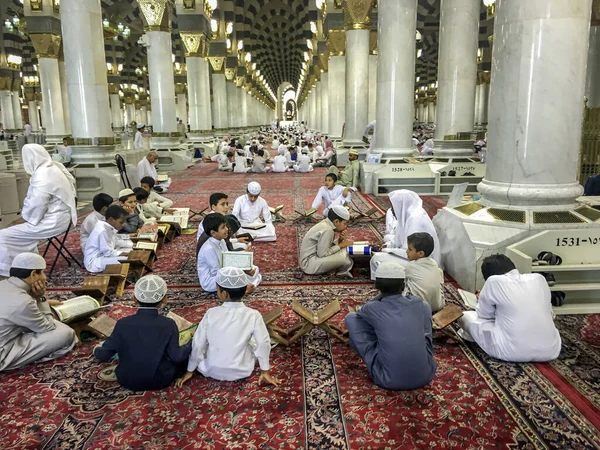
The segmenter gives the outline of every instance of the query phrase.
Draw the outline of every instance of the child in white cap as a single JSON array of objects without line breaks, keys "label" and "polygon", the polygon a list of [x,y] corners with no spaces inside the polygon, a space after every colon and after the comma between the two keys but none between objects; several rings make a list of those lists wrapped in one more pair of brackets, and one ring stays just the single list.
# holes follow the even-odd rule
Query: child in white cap
[{"label": "child in white cap", "polygon": [[271,375],[269,359],[271,347],[269,334],[261,314],[245,305],[242,301],[248,282],[246,274],[239,268],[226,267],[219,270],[217,276],[217,293],[222,305],[208,310],[199,325],[192,341],[192,350],[185,375],[177,381],[176,385],[180,387],[191,378],[196,370],[206,377],[227,381],[233,381],[249,377],[254,371],[257,359],[260,367],[259,386],[263,381],[277,386],[281,381]]},{"label": "child in white cap", "polygon": [[191,348],[191,341],[183,346],[179,346],[179,331],[174,321],[170,318],[159,314],[159,310],[167,301],[167,285],[161,277],[154,275],[147,275],[136,282],[134,290],[135,298],[139,305],[137,313],[119,320],[110,336],[102,345],[95,348],[93,354],[102,362],[107,362],[118,354],[118,366],[115,372],[118,382],[126,388],[135,391],[155,390],[165,388],[184,373]]},{"label": "child in white cap", "polygon": [[[249,233],[254,236],[256,242],[272,242],[276,241],[276,234],[275,229],[272,223],[272,218],[269,206],[265,200],[260,196],[261,192],[261,185],[257,182],[253,181],[248,184],[247,189],[247,194],[237,198],[235,201],[232,214],[236,216],[241,224],[240,234],[245,233]],[[261,226],[264,222],[265,227],[258,229],[247,228],[245,227]]]},{"label": "child in white cap", "polygon": [[381,293],[356,311],[346,315],[345,321],[349,334],[350,345],[365,362],[375,384],[385,389],[396,390],[409,390],[421,388],[431,382],[438,367],[433,357],[432,334],[432,318],[431,307],[422,299],[409,295],[402,295],[405,285],[405,269],[402,265],[392,262],[383,262],[378,266],[374,285]]}]

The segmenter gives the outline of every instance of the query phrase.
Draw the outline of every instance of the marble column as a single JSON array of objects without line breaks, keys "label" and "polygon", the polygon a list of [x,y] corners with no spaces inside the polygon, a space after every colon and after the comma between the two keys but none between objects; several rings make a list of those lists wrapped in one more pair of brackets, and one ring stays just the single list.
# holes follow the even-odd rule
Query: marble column
[{"label": "marble column", "polygon": [[490,98],[486,175],[478,188],[484,204],[490,205],[563,208],[572,208],[583,190],[577,180],[583,109],[582,104],[586,74],[587,46],[592,0],[549,0],[539,1],[503,0],[496,5],[494,47],[492,57],[493,77]]},{"label": "marble column", "polygon": [[227,102],[227,106],[228,128],[231,129],[238,128],[239,114],[239,105],[238,101],[237,88],[234,82],[228,80],[226,84]]},{"label": "marble column", "polygon": [[310,94],[309,101],[310,112],[309,121],[309,128],[316,130],[318,126],[317,119],[317,98],[316,85]]},{"label": "marble column", "polygon": [[362,139],[364,131],[368,123],[368,101],[369,89],[369,76],[368,72],[369,56],[369,29],[348,29],[346,32],[346,94],[345,127],[344,146],[365,145]]},{"label": "marble column", "polygon": [[377,92],[378,62],[378,55],[374,55],[370,54],[368,58],[369,60],[369,83],[368,106],[368,115],[367,122],[369,123],[376,119]]},{"label": "marble column", "polygon": [[141,106],[140,111],[141,119],[146,126],[151,125],[149,118],[148,110],[147,106]]},{"label": "marble column", "polygon": [[177,98],[176,109],[177,119],[182,120],[187,127],[188,121],[188,114],[187,97],[185,93],[177,94]]},{"label": "marble column", "polygon": [[213,100],[213,118],[215,129],[223,133],[228,127],[228,112],[226,79],[224,73],[213,73],[212,76]]},{"label": "marble column", "polygon": [[66,132],[63,104],[61,90],[59,64],[57,58],[38,57],[38,68],[40,80],[40,87],[44,106],[42,110],[42,118],[47,138],[51,142],[61,142]]},{"label": "marble column", "polygon": [[441,9],[438,60],[438,99],[437,124],[435,132],[435,139],[443,140],[445,135],[452,135],[458,132],[467,132],[473,130],[475,105],[475,91],[477,72],[477,54],[479,31],[479,22],[481,2],[477,0],[441,0]]},{"label": "marble column", "polygon": [[315,124],[316,124],[315,128],[320,132],[322,129],[322,94],[323,96],[321,81],[317,81],[315,88],[315,105],[316,109],[315,116]]},{"label": "marble column", "polygon": [[345,56],[331,56],[329,63],[329,94],[328,103],[330,108],[329,113],[329,125],[328,130],[332,139],[340,140],[345,120],[345,73],[346,65]]},{"label": "marble column", "polygon": [[418,120],[420,123],[423,123],[424,115],[424,105],[422,101],[419,101],[418,106],[418,110],[417,114]]},{"label": "marble column", "polygon": [[61,89],[61,94],[63,109],[65,129],[65,132],[68,136],[72,133],[70,116],[70,112],[68,92],[66,74],[66,69],[64,60],[59,59],[59,70]]},{"label": "marble column", "polygon": [[585,90],[585,95],[588,100],[587,106],[591,107],[600,107],[600,25],[595,21],[590,28],[588,53],[587,60],[587,68]]},{"label": "marble column", "polygon": [[36,101],[29,101],[28,103],[29,117],[29,123],[32,127],[32,131],[36,132],[39,131],[40,127],[39,123],[38,106]]},{"label": "marble column", "polygon": [[321,84],[322,94],[321,98],[322,104],[321,129],[323,135],[329,135],[329,113],[330,115],[329,106],[329,76],[328,72],[324,72],[321,76]]},{"label": "marble column", "polygon": [[480,100],[481,88],[481,84],[477,84],[476,87],[475,95],[474,116],[474,121],[475,125],[479,125],[481,124],[480,111]]},{"label": "marble column", "polygon": [[12,91],[12,97],[13,113],[15,124],[15,129],[22,130],[23,128],[22,108],[21,105],[18,91]]},{"label": "marble column", "polygon": [[479,85],[480,92],[478,101],[478,115],[481,125],[487,124],[488,120],[488,108],[489,90],[490,86],[487,82],[483,82]]},{"label": "marble column", "polygon": [[239,108],[238,117],[239,117],[238,126],[243,128],[248,126],[248,120],[247,97],[247,92],[242,88],[238,88],[237,91]]},{"label": "marble column", "polygon": [[210,97],[209,63],[205,58],[198,56],[187,56],[188,85],[190,124],[191,134],[203,132],[206,133],[212,131],[212,117]]},{"label": "marble column", "polygon": [[430,100],[428,104],[428,123],[431,123],[429,124],[435,123],[435,101]]},{"label": "marble column", "polygon": [[5,130],[15,130],[15,124],[13,107],[12,100],[12,92],[9,90],[2,90],[0,93],[0,109],[2,117],[2,123]]},{"label": "marble column", "polygon": [[111,93],[110,96],[110,104],[111,110],[112,126],[114,131],[123,131],[124,126],[123,111],[121,107],[120,97],[118,93]]},{"label": "marble column", "polygon": [[133,120],[134,122],[135,120],[135,105],[132,103],[126,103],[125,108],[125,126],[129,126]]}]

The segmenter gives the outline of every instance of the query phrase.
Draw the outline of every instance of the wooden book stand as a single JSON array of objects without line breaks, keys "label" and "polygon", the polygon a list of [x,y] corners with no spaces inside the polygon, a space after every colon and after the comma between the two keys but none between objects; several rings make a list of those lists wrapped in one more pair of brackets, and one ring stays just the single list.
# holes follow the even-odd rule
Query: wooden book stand
[{"label": "wooden book stand", "polygon": [[358,215],[351,218],[350,223],[352,223],[362,219],[374,220],[376,221],[381,219],[386,216],[379,216],[379,210],[374,207],[363,213],[357,208],[352,204],[351,209],[358,214]]},{"label": "wooden book stand", "polygon": [[451,337],[455,338],[455,332],[453,328],[448,326],[455,322],[463,316],[463,312],[459,306],[453,304],[449,304],[441,310],[434,314],[432,318],[432,326],[433,330],[437,330],[441,331]]},{"label": "wooden book stand", "polygon": [[165,235],[165,240],[166,242],[170,242],[174,240],[177,236],[181,235],[181,227],[178,223],[174,222],[158,222],[160,226],[161,225],[168,225],[168,227],[167,231]]},{"label": "wooden book stand", "polygon": [[155,252],[151,250],[136,249],[131,251],[128,256],[128,258],[125,262],[129,264],[130,267],[128,275],[131,276],[134,281],[137,281],[147,273],[152,271],[153,264],[157,258]]},{"label": "wooden book stand", "polygon": [[320,220],[314,218],[314,214],[318,211],[316,209],[312,208],[307,211],[303,213],[296,210],[294,210],[297,215],[298,213],[298,217],[296,217],[293,221],[293,223],[299,223],[308,219],[314,223],[318,223]]},{"label": "wooden book stand", "polygon": [[87,295],[97,300],[102,306],[108,295],[115,295],[115,297],[122,297],[127,280],[127,277],[130,267],[128,263],[122,264],[107,265],[104,272],[98,275],[85,277],[81,288],[72,289],[72,292],[78,296]]}]

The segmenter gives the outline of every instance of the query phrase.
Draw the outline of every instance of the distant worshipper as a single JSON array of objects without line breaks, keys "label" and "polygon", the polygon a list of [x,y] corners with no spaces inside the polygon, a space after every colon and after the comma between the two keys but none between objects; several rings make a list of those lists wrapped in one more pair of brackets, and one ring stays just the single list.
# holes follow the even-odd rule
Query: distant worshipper
[{"label": "distant worshipper", "polygon": [[219,161],[219,165],[218,170],[221,171],[229,171],[229,172],[233,171],[235,163],[235,160],[234,153],[230,151],[225,154],[226,155],[221,155]]},{"label": "distant worshipper", "polygon": [[386,247],[395,248],[396,229],[398,224],[398,220],[396,219],[392,206],[386,211],[386,228],[383,240]]},{"label": "distant worshipper", "polygon": [[104,271],[107,265],[112,264],[118,264],[126,259],[133,246],[131,239],[122,239],[117,236],[118,231],[122,228],[129,213],[119,205],[115,204],[108,207],[105,217],[106,221],[98,221],[94,227],[86,243],[84,251],[84,264],[86,269],[92,273],[98,273]]},{"label": "distant worshipper", "polygon": [[147,191],[140,187],[136,187],[133,191],[135,195],[137,204],[135,211],[143,223],[144,224],[154,224],[159,217],[154,216],[143,208],[147,203],[149,196]]},{"label": "distant worshipper", "polygon": [[474,341],[491,357],[510,362],[541,362],[554,360],[559,356],[561,349],[561,337],[553,321],[551,298],[551,292],[545,278],[539,273],[520,274],[511,260],[506,255],[496,254],[484,259],[481,268],[485,283],[480,293],[475,311],[466,311],[458,322],[461,328],[459,335],[465,339]]},{"label": "distant worshipper", "polygon": [[144,149],[144,143],[143,134],[145,127],[145,125],[141,123],[137,125],[137,129],[134,140],[134,149]]},{"label": "distant worshipper", "polygon": [[0,371],[17,369],[32,363],[52,360],[65,355],[72,350],[77,341],[75,332],[68,326],[54,319],[49,307],[63,304],[55,300],[46,300],[45,295],[46,291],[45,260],[39,254],[25,252],[18,255],[12,260],[8,279],[0,282]]},{"label": "distant worshipper", "polygon": [[156,275],[146,275],[137,281],[134,288],[134,295],[139,307],[136,314],[118,320],[110,337],[100,346],[96,346],[93,351],[94,356],[101,362],[109,362],[113,357],[118,356],[118,364],[115,372],[118,382],[124,387],[133,391],[159,390],[167,387],[185,373],[192,346],[191,341],[180,347],[179,342],[179,331],[174,320],[159,313],[159,309],[168,302],[166,281]]},{"label": "distant worshipper", "polygon": [[[335,270],[338,277],[353,278],[351,271],[353,263],[346,248],[354,243],[348,237],[347,224],[350,218],[348,210],[342,206],[334,205],[328,211],[327,218],[312,227],[302,240],[299,257],[299,264],[302,271],[307,274],[324,274]],[[339,240],[335,241],[335,232],[340,233]]]},{"label": "distant worshipper", "polygon": [[381,293],[354,312],[348,313],[345,319],[350,345],[365,362],[368,370],[375,384],[385,389],[394,390],[410,390],[424,387],[431,382],[438,367],[433,355],[432,332],[432,314],[430,306],[420,298],[410,295],[402,295],[405,285],[405,267],[392,262],[385,262],[378,266],[374,285]]},{"label": "distant worshipper", "polygon": [[[157,171],[155,165],[159,157],[157,151],[151,151],[138,163],[137,167],[138,179],[141,180],[146,177],[149,177],[156,181],[157,181],[158,177]],[[158,191],[157,186],[161,192],[165,193],[168,189],[172,182],[171,178],[168,178],[168,180],[157,184],[153,188]]]},{"label": "distant worshipper", "polygon": [[[200,284],[203,290],[207,292],[217,292],[217,287],[216,282],[218,269],[222,267],[223,256],[223,252],[229,251],[225,241],[229,236],[229,229],[224,215],[217,213],[206,215],[202,223],[204,231],[208,237],[205,242],[199,242],[200,246],[197,258],[197,268]],[[252,269],[245,272],[249,280],[248,293],[252,293],[262,280],[262,276],[257,266],[253,266]]]},{"label": "distant worshipper", "polygon": [[25,144],[22,150],[23,165],[25,172],[31,176],[27,196],[24,201],[20,218],[14,221],[6,228],[0,231],[0,276],[8,277],[13,258],[20,253],[27,252],[38,253],[37,247],[41,240],[57,236],[65,232],[71,223],[73,227],[77,222],[76,195],[75,180],[62,164],[53,161],[49,154],[40,144]]},{"label": "distant worshipper", "polygon": [[381,263],[385,261],[392,261],[402,265],[409,264],[407,253],[408,245],[407,237],[414,233],[421,232],[427,233],[434,239],[434,247],[431,257],[439,266],[441,263],[441,257],[439,241],[435,229],[431,220],[426,212],[422,207],[422,200],[415,192],[403,189],[394,191],[388,194],[393,208],[394,215],[398,221],[396,228],[396,234],[392,248],[391,243],[380,252],[374,254],[371,259],[370,263],[371,269],[371,279],[374,279],[377,267]]},{"label": "distant worshipper", "polygon": [[58,147],[58,154],[60,157],[60,162],[66,167],[70,167],[72,160],[72,149],[69,144],[69,140],[67,136],[63,138],[63,143],[62,147]]},{"label": "distant worshipper", "polygon": [[357,150],[353,149],[349,151],[349,163],[341,172],[336,166],[332,166],[327,170],[331,173],[335,173],[338,178],[338,184],[347,187],[354,187],[354,188],[358,186],[360,166],[358,161],[359,155]]},{"label": "distant worshipper", "polygon": [[325,209],[322,215],[327,216],[330,207],[336,205],[343,206],[351,202],[351,196],[350,189],[337,185],[337,177],[332,172],[325,175],[325,185],[320,188],[312,204],[311,208],[318,209],[322,203],[325,203]]},{"label": "distant worshipper", "polygon": [[[272,242],[276,241],[276,232],[272,222],[272,218],[269,206],[264,198],[260,197],[261,191],[261,185],[257,182],[250,182],[247,187],[247,194],[239,197],[235,200],[232,214],[238,218],[242,225],[242,233],[250,233],[256,242]],[[256,227],[263,227],[259,229],[253,229]]]},{"label": "distant worshipper", "polygon": [[266,173],[269,169],[266,165],[266,160],[264,157],[264,152],[263,150],[259,150],[257,154],[258,155],[254,157],[253,162],[252,170],[250,170],[254,173]]},{"label": "distant worshipper", "polygon": [[270,337],[262,316],[259,312],[246,306],[242,301],[247,291],[248,280],[245,273],[238,268],[226,267],[218,270],[216,277],[217,296],[223,302],[221,306],[210,308],[203,317],[194,335],[190,357],[185,375],[176,382],[176,387],[182,387],[193,375],[196,370],[204,376],[223,381],[235,381],[250,377],[254,371],[257,359],[260,367],[259,385],[263,382],[277,386],[281,381],[271,375],[270,354],[271,348]]},{"label": "distant worshipper", "polygon": [[406,252],[410,263],[405,266],[406,277],[405,282],[406,288],[403,295],[413,295],[422,299],[428,303],[434,313],[442,309],[445,305],[445,300],[443,294],[442,287],[444,280],[444,274],[437,264],[436,261],[429,257],[433,251],[435,245],[432,236],[424,232],[412,233],[407,237],[408,247]]},{"label": "distant worshipper", "polygon": [[282,150],[278,150],[278,155],[273,158],[273,162],[272,164],[271,171],[275,173],[279,173],[288,172],[289,168],[287,159],[285,155],[285,149],[280,149]]},{"label": "distant worshipper", "polygon": [[308,151],[303,148],[301,151],[301,155],[299,155],[295,165],[293,167],[294,171],[300,173],[305,173],[312,172],[314,169],[312,163],[311,165],[311,160],[308,155]]},{"label": "distant worshipper", "polygon": [[27,122],[24,126],[24,135],[27,139],[32,133],[32,129],[31,125]]},{"label": "distant worshipper", "polygon": [[368,151],[368,153],[372,153],[374,149],[375,151],[376,145],[376,119],[368,124],[364,132],[363,133],[363,140],[366,140],[369,144],[370,145]]},{"label": "distant worshipper", "polygon": [[156,215],[158,214],[162,215],[163,211],[172,207],[174,203],[173,201],[161,195],[154,190],[155,183],[155,179],[151,177],[145,177],[140,179],[141,187],[149,193],[148,200],[144,207],[144,210],[152,215]]},{"label": "distant worshipper", "polygon": [[99,221],[105,221],[105,216],[107,208],[115,201],[109,194],[101,193],[94,196],[92,203],[94,210],[83,221],[80,228],[80,242],[82,251],[85,251],[85,245],[95,225]]},{"label": "distant worshipper", "polygon": [[316,151],[312,153],[315,160],[315,166],[329,167],[331,164],[334,155],[334,151],[333,147],[328,147],[326,151],[322,151],[320,154],[318,150],[323,148],[321,146],[317,146]]},{"label": "distant worshipper", "polygon": [[233,173],[247,173],[251,171],[252,169],[247,167],[247,159],[243,151],[238,149],[237,151],[236,149],[236,155],[234,161],[235,161],[235,165],[233,169]]},{"label": "distant worshipper", "polygon": [[119,192],[119,203],[121,207],[127,211],[128,215],[122,227],[118,232],[122,234],[130,234],[137,233],[140,228],[144,225],[144,222],[138,213],[136,195],[131,189],[124,189]]},{"label": "distant worshipper", "polygon": [[434,145],[434,141],[431,137],[425,141],[425,142],[421,148],[421,155],[433,155]]}]

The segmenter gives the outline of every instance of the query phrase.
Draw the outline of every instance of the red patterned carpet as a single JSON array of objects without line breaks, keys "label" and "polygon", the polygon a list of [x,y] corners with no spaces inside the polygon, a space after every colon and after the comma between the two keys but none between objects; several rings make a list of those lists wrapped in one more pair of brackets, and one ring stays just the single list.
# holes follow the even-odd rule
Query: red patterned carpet
[{"label": "red patterned carpet", "polygon": [[[97,376],[106,365],[98,363],[90,354],[96,342],[88,342],[64,358],[0,375],[0,449],[230,449],[398,449],[429,448],[600,449],[600,316],[561,316],[556,319],[563,339],[563,350],[559,359],[551,364],[509,364],[490,359],[475,345],[460,343],[440,333],[434,336],[435,356],[439,367],[433,382],[426,388],[408,392],[389,392],[374,386],[363,363],[350,349],[316,329],[289,348],[278,346],[272,352],[273,373],[285,381],[277,388],[257,386],[257,375],[235,383],[213,381],[197,375],[181,389],[173,387],[157,392],[132,392]],[[361,304],[376,294],[366,277],[342,284],[332,278],[303,276],[297,268],[298,245],[310,225],[294,225],[289,222],[277,225],[278,243],[256,245],[256,257],[266,282],[248,299],[248,304],[262,313],[297,300],[316,310],[335,297],[341,300],[342,311],[334,320],[342,324],[347,306]],[[219,174],[213,165],[200,165],[176,175],[170,195],[179,205],[203,209],[211,192],[221,190],[230,193],[232,202],[249,180],[256,179],[263,185],[264,195],[271,205],[286,204],[284,213],[292,217],[294,209],[302,210],[310,202],[325,170],[319,169],[309,175],[283,174],[247,175]],[[165,310],[172,310],[192,321],[199,321],[208,308],[216,305],[216,298],[199,290],[193,252],[195,235],[180,237],[162,250],[155,272],[167,279],[171,289]],[[69,288],[78,284],[85,274],[61,262],[53,280],[52,298],[70,298]],[[134,313],[130,289],[108,312],[116,318]],[[351,230],[355,239],[376,239],[382,225],[361,223]],[[356,197],[355,206],[365,211],[375,202],[385,208],[385,199]],[[288,307],[278,325],[289,327],[295,320]],[[450,284],[446,288],[446,301],[458,303],[457,291]],[[69,237],[69,248],[79,251],[77,230]],[[428,209],[443,204],[440,199],[425,199]]]}]

